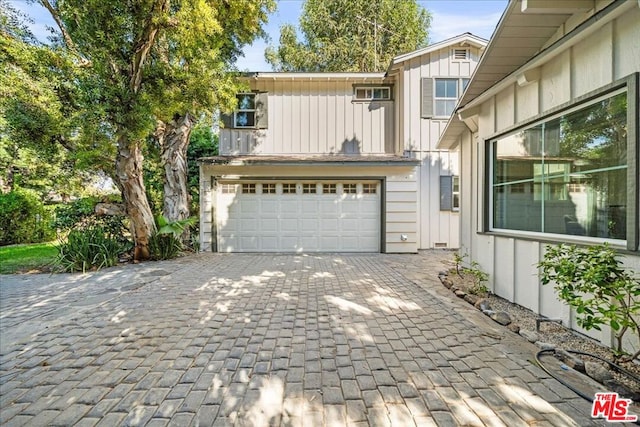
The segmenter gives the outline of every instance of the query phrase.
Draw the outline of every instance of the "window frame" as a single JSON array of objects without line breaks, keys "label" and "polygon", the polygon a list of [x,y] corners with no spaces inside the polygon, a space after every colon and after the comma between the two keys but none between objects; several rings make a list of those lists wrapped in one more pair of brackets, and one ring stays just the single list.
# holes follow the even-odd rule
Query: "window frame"
[{"label": "window frame", "polygon": [[[460,212],[460,179],[459,175],[452,175],[451,198],[451,211],[456,212]],[[457,191],[456,189],[457,186]]]},{"label": "window frame", "polygon": [[[370,102],[393,101],[393,85],[375,84],[354,84],[353,87],[353,102]],[[375,92],[376,90],[382,90],[387,91],[389,97],[375,98]],[[371,91],[371,97],[359,97],[358,93],[359,90]]]},{"label": "window frame", "polygon": [[[433,118],[439,118],[439,119],[451,117],[459,100],[466,89],[470,80],[470,77],[433,77]],[[443,80],[456,81],[456,97],[437,97],[437,82]],[[447,115],[441,115],[437,114],[437,109],[438,101],[444,102],[449,101],[454,101],[453,108],[452,112]]]},{"label": "window frame", "polygon": [[[631,252],[638,252],[640,239],[640,161],[640,92],[640,73],[636,72],[601,87],[510,127],[484,138],[484,171],[482,188],[484,192],[483,199],[483,219],[479,233],[523,238],[552,243],[574,242],[580,244],[600,244],[606,242],[619,249],[625,249]],[[493,147],[494,141],[536,126],[587,107],[600,101],[615,96],[617,92],[626,92],[627,100],[626,122],[627,126],[627,159],[626,240],[587,236],[497,228],[493,226],[494,217],[493,174],[494,176]]]},{"label": "window frame", "polygon": [[[253,109],[243,109],[239,108],[234,110],[233,115],[233,127],[240,129],[255,129],[257,126],[257,94],[254,92],[241,92],[236,94],[236,99],[241,96],[250,95],[253,99]],[[237,122],[237,113],[253,113],[253,124],[245,126],[239,126]]]}]

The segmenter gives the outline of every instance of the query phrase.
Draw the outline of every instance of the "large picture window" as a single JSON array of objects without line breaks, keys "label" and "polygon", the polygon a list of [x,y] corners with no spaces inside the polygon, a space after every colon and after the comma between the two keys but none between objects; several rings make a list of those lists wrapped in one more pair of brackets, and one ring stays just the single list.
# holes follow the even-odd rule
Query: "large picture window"
[{"label": "large picture window", "polygon": [[627,114],[627,91],[622,89],[573,108],[513,133],[490,141],[491,175],[491,228],[620,240],[626,240],[628,203]]}]

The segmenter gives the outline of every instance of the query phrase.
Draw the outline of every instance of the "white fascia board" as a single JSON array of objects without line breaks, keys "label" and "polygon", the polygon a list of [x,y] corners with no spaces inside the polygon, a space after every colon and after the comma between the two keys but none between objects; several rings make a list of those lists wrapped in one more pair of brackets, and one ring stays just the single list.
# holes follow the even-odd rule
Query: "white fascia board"
[{"label": "white fascia board", "polygon": [[331,80],[351,80],[362,81],[373,80],[378,81],[382,80],[386,77],[386,73],[325,73],[321,72],[315,73],[303,73],[281,72],[258,72],[251,76],[248,77],[255,80],[314,80],[326,81]]},{"label": "white fascia board", "polygon": [[[621,1],[612,3],[617,4],[616,8],[606,15],[598,17],[597,14],[589,18],[578,27],[577,32],[572,32],[535,56],[531,60],[512,72],[504,78],[467,103],[460,111],[479,105],[506,88],[518,81],[518,77],[532,71],[534,72],[529,75],[535,75],[534,69],[543,65],[558,55],[585,39],[610,22],[622,15],[630,9],[635,6],[633,2],[625,1]],[[479,64],[473,75],[482,74],[481,64]],[[590,25],[579,28],[589,21]]]}]

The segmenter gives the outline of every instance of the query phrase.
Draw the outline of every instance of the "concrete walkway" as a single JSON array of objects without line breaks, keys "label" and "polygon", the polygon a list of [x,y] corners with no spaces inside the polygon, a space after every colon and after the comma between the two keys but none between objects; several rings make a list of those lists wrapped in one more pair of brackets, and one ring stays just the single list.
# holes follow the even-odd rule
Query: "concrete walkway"
[{"label": "concrete walkway", "polygon": [[537,349],[520,337],[499,326],[442,288],[436,276],[451,257],[451,252],[425,252],[418,255],[244,255],[200,254],[169,262],[150,263],[114,268],[92,274],[0,276],[0,425],[68,425],[89,426],[140,425],[153,426],[176,425],[325,426],[357,425],[430,426],[481,425],[504,426],[535,425],[574,426],[603,425],[589,418],[591,405],[551,378],[531,362]]}]

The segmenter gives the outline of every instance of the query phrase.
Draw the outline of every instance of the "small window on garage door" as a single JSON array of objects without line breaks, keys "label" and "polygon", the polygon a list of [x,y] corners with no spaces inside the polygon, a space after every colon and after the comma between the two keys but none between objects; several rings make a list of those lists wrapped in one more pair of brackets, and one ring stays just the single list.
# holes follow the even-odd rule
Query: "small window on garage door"
[{"label": "small window on garage door", "polygon": [[263,183],[262,186],[262,193],[265,194],[276,194],[276,184],[274,183]]},{"label": "small window on garage door", "polygon": [[317,185],[314,183],[306,183],[304,184],[303,185],[303,194],[313,194],[317,193]]},{"label": "small window on garage door", "polygon": [[376,194],[377,192],[377,184],[373,183],[366,183],[362,184],[362,193],[365,194]]},{"label": "small window on garage door", "polygon": [[337,192],[337,185],[335,184],[323,184],[323,194],[336,194]]},{"label": "small window on garage door", "polygon": [[357,194],[357,184],[353,183],[344,183],[343,186],[343,193],[346,194]]},{"label": "small window on garage door", "polygon": [[255,194],[256,192],[256,184],[254,183],[248,183],[246,184],[242,184],[242,193],[245,194]]},{"label": "small window on garage door", "polygon": [[296,194],[296,184],[294,183],[283,183],[282,186],[282,193],[285,194]]}]

